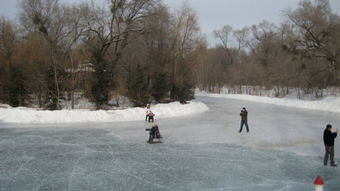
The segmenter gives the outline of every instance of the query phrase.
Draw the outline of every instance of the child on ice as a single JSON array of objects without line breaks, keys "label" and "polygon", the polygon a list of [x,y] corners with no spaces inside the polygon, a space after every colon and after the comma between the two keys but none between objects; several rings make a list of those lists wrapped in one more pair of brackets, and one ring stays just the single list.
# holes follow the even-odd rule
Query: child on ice
[{"label": "child on ice", "polygon": [[149,140],[146,142],[150,143],[154,143],[154,141],[152,140],[157,139],[160,140],[157,142],[161,143],[162,141],[162,137],[160,133],[158,125],[155,123],[154,123],[151,128],[152,129],[146,129],[146,131],[149,131]]}]

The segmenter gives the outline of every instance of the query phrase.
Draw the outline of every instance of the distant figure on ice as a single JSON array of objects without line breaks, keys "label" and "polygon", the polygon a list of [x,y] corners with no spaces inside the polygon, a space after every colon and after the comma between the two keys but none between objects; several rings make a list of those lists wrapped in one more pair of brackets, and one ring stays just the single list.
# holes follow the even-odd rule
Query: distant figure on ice
[{"label": "distant figure on ice", "polygon": [[324,165],[326,166],[328,162],[328,158],[330,154],[330,165],[334,167],[338,166],[334,163],[334,141],[337,135],[338,131],[337,129],[336,132],[332,132],[332,125],[328,124],[327,123],[326,129],[324,131],[323,138],[325,146],[325,152],[324,161]]},{"label": "distant figure on ice", "polygon": [[241,123],[239,132],[241,133],[243,128],[243,125],[245,125],[248,133],[249,131],[247,120],[247,117],[248,113],[245,107],[241,110],[240,114],[241,118]]},{"label": "distant figure on ice", "polygon": [[145,121],[148,121],[149,115],[150,111],[151,113],[150,104],[147,104],[145,109],[146,115]]},{"label": "distant figure on ice", "polygon": [[155,114],[150,110],[150,112],[148,114],[148,120],[149,124],[151,121],[153,123],[154,122],[154,118]]},{"label": "distant figure on ice", "polygon": [[[146,142],[151,143],[161,143],[162,141],[162,137],[160,133],[158,125],[155,123],[154,122],[151,128],[152,129],[146,129],[146,131],[150,131],[149,134],[149,140]],[[155,142],[152,140],[157,139],[158,139],[158,142]]]}]

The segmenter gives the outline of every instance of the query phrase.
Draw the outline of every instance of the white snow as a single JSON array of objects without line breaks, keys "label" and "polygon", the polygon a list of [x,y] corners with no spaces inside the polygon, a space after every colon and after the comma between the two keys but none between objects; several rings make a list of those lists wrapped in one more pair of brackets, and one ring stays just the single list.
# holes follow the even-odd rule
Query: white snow
[{"label": "white snow", "polygon": [[[16,109],[5,104],[0,104],[0,122],[9,123],[66,123],[107,122],[130,121],[134,121],[143,120],[145,116],[144,108],[132,108],[121,110],[104,110],[92,111],[85,109],[50,111],[41,110],[33,108],[17,107]],[[282,106],[324,111],[340,113],[340,97],[328,96],[322,99],[311,101],[307,101],[290,98],[278,98],[255,96],[240,94],[217,94],[202,92],[195,92],[199,96],[219,98],[225,98],[243,100],[278,105]],[[188,104],[181,104],[178,102],[167,104],[152,105],[152,111],[156,114],[155,118],[158,119],[201,113],[209,110],[207,106],[201,102],[192,101]]]},{"label": "white snow", "polygon": [[212,97],[219,98],[225,98],[243,100],[254,102],[258,102],[263,103],[272,104],[289,107],[293,107],[303,109],[307,109],[324,111],[333,112],[339,112],[340,114],[340,97],[330,96],[325,97],[322,99],[310,101],[301,100],[292,98],[274,98],[270,97],[256,96],[241,94],[217,94],[202,92],[198,92],[197,95],[202,96]]},{"label": "white snow", "polygon": [[[96,111],[84,110],[68,110],[48,111],[22,107],[13,108],[8,106],[2,105],[5,107],[0,107],[0,122],[9,123],[33,123],[37,124],[46,123],[84,123],[89,122],[98,123],[107,122],[130,121],[136,121],[145,119],[145,112],[144,108],[132,108],[121,110],[100,110]],[[155,119],[175,117],[200,113],[201,113],[206,111],[210,109],[204,104],[200,102],[193,101],[188,104],[180,104],[179,102],[175,102],[167,104],[159,104],[151,106],[151,110],[156,114]]]}]

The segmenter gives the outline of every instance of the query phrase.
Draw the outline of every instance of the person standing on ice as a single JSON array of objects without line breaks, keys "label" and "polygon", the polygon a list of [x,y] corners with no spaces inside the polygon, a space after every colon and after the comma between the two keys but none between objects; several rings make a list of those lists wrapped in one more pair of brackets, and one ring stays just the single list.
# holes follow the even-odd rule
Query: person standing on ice
[{"label": "person standing on ice", "polygon": [[147,104],[145,109],[146,115],[145,121],[148,121],[149,115],[150,111],[151,113],[150,104]]},{"label": "person standing on ice", "polygon": [[337,136],[338,130],[336,132],[332,132],[332,125],[328,124],[327,124],[326,128],[324,131],[323,137],[325,148],[324,165],[326,166],[328,162],[328,158],[330,155],[330,165],[334,167],[338,166],[334,163],[334,141]]},{"label": "person standing on ice", "polygon": [[243,128],[243,125],[245,125],[247,130],[247,132],[249,132],[249,128],[248,126],[247,119],[248,113],[245,107],[241,110],[240,114],[241,118],[241,123],[239,132],[241,133]]},{"label": "person standing on ice", "polygon": [[155,114],[150,110],[150,112],[148,114],[148,120],[149,124],[151,121],[153,123],[154,122],[154,118]]}]

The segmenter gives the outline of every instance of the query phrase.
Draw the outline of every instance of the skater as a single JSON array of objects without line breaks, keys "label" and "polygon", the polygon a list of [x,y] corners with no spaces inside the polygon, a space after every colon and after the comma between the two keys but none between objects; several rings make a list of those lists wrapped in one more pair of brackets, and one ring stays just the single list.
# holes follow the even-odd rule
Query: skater
[{"label": "skater", "polygon": [[330,165],[333,167],[337,167],[337,166],[334,161],[334,141],[337,135],[338,131],[337,129],[336,132],[332,132],[332,125],[328,124],[327,124],[326,128],[324,131],[323,137],[325,148],[324,165],[326,166],[328,162],[328,158],[330,154]]},{"label": "skater", "polygon": [[154,141],[153,141],[155,138],[161,140],[158,142],[162,142],[161,141],[162,136],[160,134],[158,125],[155,123],[154,123],[151,128],[152,129],[146,129],[146,131],[150,131],[149,134],[149,140],[146,142],[150,143],[154,143]]},{"label": "skater", "polygon": [[248,113],[245,107],[242,108],[244,109],[242,109],[240,114],[241,118],[241,123],[239,133],[241,133],[243,128],[243,125],[245,125],[248,133],[249,131],[247,120],[247,117]]},{"label": "skater", "polygon": [[154,118],[155,114],[150,110],[148,114],[148,120],[149,124],[151,121],[153,123],[154,122]]},{"label": "skater", "polygon": [[145,121],[148,121],[149,115],[150,111],[151,113],[150,104],[147,104],[145,110],[146,112],[146,116]]}]

